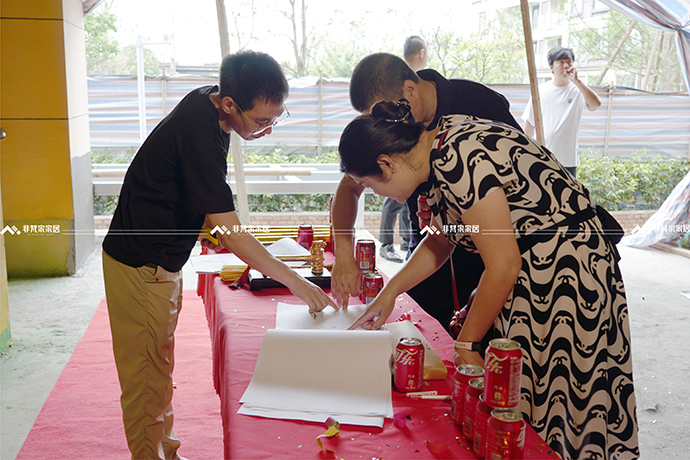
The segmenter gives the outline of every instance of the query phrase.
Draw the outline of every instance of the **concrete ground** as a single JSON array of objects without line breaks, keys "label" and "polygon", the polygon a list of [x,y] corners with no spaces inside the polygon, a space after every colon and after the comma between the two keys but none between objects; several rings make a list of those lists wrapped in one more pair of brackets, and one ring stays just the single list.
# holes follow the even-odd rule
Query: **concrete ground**
[{"label": "concrete ground", "polygon": [[[628,297],[631,328],[640,443],[642,459],[690,459],[690,415],[688,399],[690,392],[690,360],[685,349],[688,345],[690,322],[690,258],[656,249],[638,249],[619,246],[622,269]],[[102,277],[100,243],[102,236],[97,236],[97,249],[78,274],[71,277],[9,281],[9,295],[12,339],[11,345],[0,357],[0,460],[11,460],[15,458],[48,396],[104,296]],[[195,289],[197,277],[188,263],[184,269],[186,289]],[[401,266],[377,257],[378,267],[390,276]]]}]

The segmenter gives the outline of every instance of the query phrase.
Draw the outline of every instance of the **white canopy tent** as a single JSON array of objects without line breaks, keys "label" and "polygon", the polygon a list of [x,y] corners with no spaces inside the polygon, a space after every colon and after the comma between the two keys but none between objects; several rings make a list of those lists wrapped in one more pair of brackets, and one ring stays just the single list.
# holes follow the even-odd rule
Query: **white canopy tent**
[{"label": "white canopy tent", "polygon": [[664,30],[676,32],[677,51],[686,86],[690,92],[690,2],[686,0],[601,0],[608,6],[634,19]]}]

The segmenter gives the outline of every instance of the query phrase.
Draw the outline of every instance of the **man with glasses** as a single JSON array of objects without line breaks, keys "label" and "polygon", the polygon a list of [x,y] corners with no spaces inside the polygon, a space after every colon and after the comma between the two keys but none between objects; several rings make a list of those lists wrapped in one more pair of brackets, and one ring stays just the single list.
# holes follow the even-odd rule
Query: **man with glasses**
[{"label": "man with glasses", "polygon": [[[120,383],[124,425],[129,448],[134,459],[179,459],[178,450],[180,443],[173,432],[172,389],[174,334],[181,307],[182,291],[182,267],[188,259],[203,225],[232,229],[242,228],[235,209],[231,190],[226,181],[230,132],[234,131],[246,140],[256,139],[271,133],[273,126],[289,115],[284,103],[288,93],[288,84],[278,63],[266,54],[247,51],[225,57],[220,70],[220,85],[201,87],[189,93],[151,133],[138,151],[127,172],[109,231],[103,242],[103,269],[115,359]],[[320,289],[273,256],[249,233],[232,231],[218,236],[220,245],[230,250],[250,266],[279,281],[307,303],[312,313],[335,303]]]}]

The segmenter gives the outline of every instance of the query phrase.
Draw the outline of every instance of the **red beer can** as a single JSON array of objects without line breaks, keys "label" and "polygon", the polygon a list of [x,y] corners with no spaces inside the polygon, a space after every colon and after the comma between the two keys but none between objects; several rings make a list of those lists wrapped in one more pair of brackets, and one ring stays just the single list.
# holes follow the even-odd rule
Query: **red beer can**
[{"label": "red beer can", "polygon": [[424,381],[423,377],[424,361],[424,347],[421,339],[414,337],[401,337],[396,346],[394,356],[394,385],[397,390],[401,392],[411,392],[421,390]]},{"label": "red beer can", "polygon": [[485,403],[483,394],[480,396],[476,406],[474,419],[473,440],[472,449],[475,455],[482,459],[485,458],[486,446],[486,437],[488,421],[489,417],[491,416],[492,408]]},{"label": "red beer can", "polygon": [[368,304],[374,300],[383,287],[383,276],[379,274],[374,271],[370,272],[364,273],[363,278],[363,286],[364,298],[363,303]]},{"label": "red beer can", "polygon": [[518,460],[524,458],[525,438],[526,425],[523,419],[522,413],[516,409],[493,409],[487,424],[487,438],[485,458],[495,460]]},{"label": "red beer can", "polygon": [[356,242],[356,261],[360,271],[370,271],[375,269],[375,244],[374,240],[367,240],[363,239]]},{"label": "red beer can", "polygon": [[484,388],[484,377],[476,377],[478,378],[471,379],[466,389],[464,403],[464,413],[463,436],[468,443],[472,445],[474,437],[474,418],[477,404],[479,401],[479,397],[482,393]]},{"label": "red beer can", "polygon": [[297,243],[309,250],[310,249],[314,238],[313,225],[304,223],[306,224],[300,224],[298,230],[298,236]]},{"label": "red beer can", "polygon": [[375,270],[371,270],[369,271],[360,271],[360,289],[359,298],[362,303],[365,303],[365,280],[364,278],[366,274],[375,273],[377,272]]},{"label": "red beer can", "polygon": [[458,425],[464,425],[464,402],[465,392],[470,380],[484,375],[484,369],[478,365],[466,364],[456,366],[456,369],[453,380],[453,390],[451,402],[451,418],[454,423]]},{"label": "red beer can", "polygon": [[485,356],[485,376],[484,399],[489,406],[495,408],[514,408],[519,404],[523,354],[519,343],[509,339],[495,339],[490,341]]}]

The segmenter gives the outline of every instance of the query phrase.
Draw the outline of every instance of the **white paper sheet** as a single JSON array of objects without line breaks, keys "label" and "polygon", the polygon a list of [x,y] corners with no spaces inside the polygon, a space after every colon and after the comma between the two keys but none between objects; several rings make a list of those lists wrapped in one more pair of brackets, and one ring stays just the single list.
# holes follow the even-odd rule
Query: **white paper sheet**
[{"label": "white paper sheet", "polygon": [[[311,421],[322,423],[326,421],[329,417],[333,417],[333,414],[328,414],[317,412],[312,412],[302,411],[298,412],[292,411],[283,411],[276,409],[268,409],[253,407],[245,404],[238,410],[237,414],[279,419]],[[341,425],[372,426],[382,428],[384,423],[385,416],[372,416],[341,414],[336,414],[335,418]]]},{"label": "white paper sheet", "polygon": [[[219,273],[224,265],[241,265],[246,266],[245,262],[234,254],[228,253],[223,253],[219,254],[208,254],[193,256],[190,259],[196,273]],[[310,254],[309,250],[303,247],[291,238],[283,238],[265,247],[273,256],[302,256]],[[302,262],[288,263],[288,265],[295,266],[303,265]]]},{"label": "white paper sheet", "polygon": [[338,417],[378,427],[381,417],[392,418],[393,414],[391,393],[390,354],[390,333],[383,331],[288,330],[284,329],[270,329],[265,336],[251,382],[240,401],[245,406],[238,412],[275,418],[286,418],[320,422],[331,416],[340,421]]},{"label": "white paper sheet", "polygon": [[279,302],[276,309],[276,329],[307,329],[330,330],[346,330],[366,309],[367,305],[350,305],[347,310],[336,310],[332,308],[327,308],[323,311],[311,314],[307,305],[303,305],[287,304]]}]

